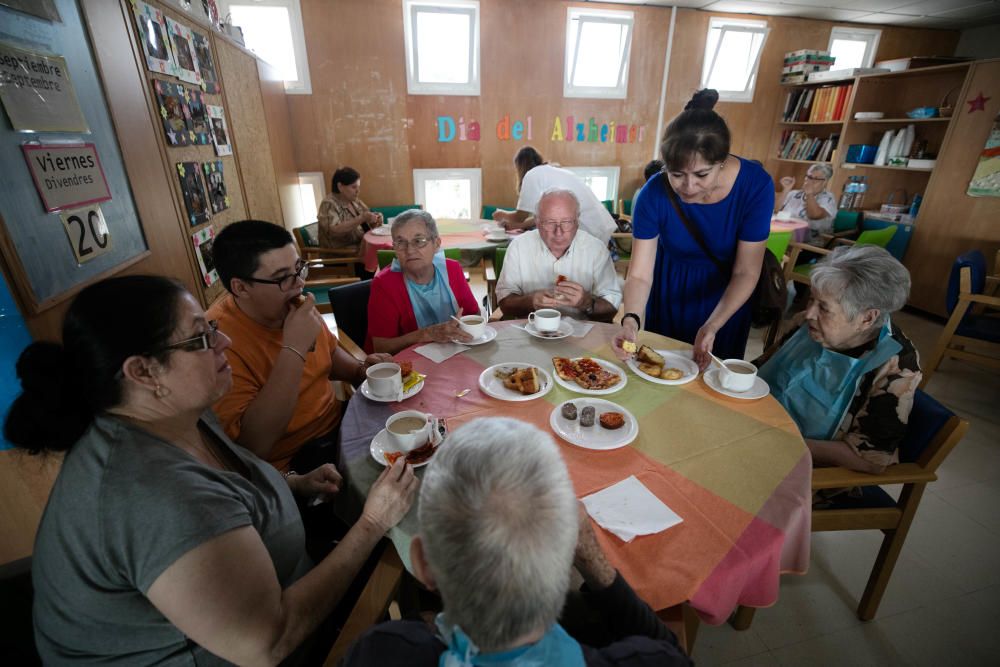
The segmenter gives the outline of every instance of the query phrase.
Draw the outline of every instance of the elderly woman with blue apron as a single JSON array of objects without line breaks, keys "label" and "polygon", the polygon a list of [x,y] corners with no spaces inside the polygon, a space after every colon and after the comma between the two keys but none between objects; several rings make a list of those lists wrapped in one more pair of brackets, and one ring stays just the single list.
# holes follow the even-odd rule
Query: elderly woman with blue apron
[{"label": "elderly woman with blue apron", "polygon": [[922,377],[916,349],[889,317],[906,303],[910,286],[909,272],[884,249],[873,246],[839,247],[818,263],[810,274],[812,293],[802,324],[756,362],[761,374],[770,386],[772,395],[782,404],[796,422],[812,454],[814,466],[837,465],[864,472],[879,473],[898,460],[898,447],[905,433],[913,397]]}]

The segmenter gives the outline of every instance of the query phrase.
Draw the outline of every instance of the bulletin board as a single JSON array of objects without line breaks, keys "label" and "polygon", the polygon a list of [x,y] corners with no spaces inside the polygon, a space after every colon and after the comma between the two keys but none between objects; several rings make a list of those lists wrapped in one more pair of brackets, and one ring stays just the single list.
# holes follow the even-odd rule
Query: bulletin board
[{"label": "bulletin board", "polygon": [[[115,273],[149,255],[148,246],[141,226],[90,44],[75,0],[54,0],[62,21],[48,21],[0,6],[0,43],[33,52],[62,57],[90,132],[16,132],[6,111],[0,108],[0,172],[4,181],[0,191],[0,221],[4,225],[0,237],[0,249],[14,277],[23,304],[36,314],[71,296],[82,286]],[[111,197],[96,204],[104,223],[97,226],[109,240],[97,255],[80,256],[71,234],[74,227],[66,222],[67,212],[47,212],[28,168],[23,145],[28,143],[54,144],[93,144]]]}]

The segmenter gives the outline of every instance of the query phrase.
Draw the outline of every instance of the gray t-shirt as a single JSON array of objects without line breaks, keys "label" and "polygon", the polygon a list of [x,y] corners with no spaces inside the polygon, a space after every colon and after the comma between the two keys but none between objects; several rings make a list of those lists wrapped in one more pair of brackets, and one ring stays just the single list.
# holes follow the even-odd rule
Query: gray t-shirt
[{"label": "gray t-shirt", "polygon": [[282,587],[290,585],[309,569],[301,519],[288,485],[279,472],[227,438],[210,411],[201,420],[243,465],[249,477],[207,467],[180,449],[124,421],[100,415],[66,456],[39,526],[32,565],[35,596],[33,612],[37,647],[45,664],[78,663],[108,665],[207,665],[228,663],[189,640],[154,607],[145,595],[159,575],[185,553],[217,536],[247,524],[255,527],[270,555]]}]

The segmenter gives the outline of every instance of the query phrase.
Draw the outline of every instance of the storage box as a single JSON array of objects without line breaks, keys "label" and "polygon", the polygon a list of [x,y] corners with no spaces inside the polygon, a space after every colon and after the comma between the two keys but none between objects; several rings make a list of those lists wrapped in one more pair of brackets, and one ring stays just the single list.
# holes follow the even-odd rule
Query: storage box
[{"label": "storage box", "polygon": [[872,164],[875,159],[878,147],[874,145],[867,145],[855,144],[849,146],[846,155],[845,161],[849,163],[868,164]]}]

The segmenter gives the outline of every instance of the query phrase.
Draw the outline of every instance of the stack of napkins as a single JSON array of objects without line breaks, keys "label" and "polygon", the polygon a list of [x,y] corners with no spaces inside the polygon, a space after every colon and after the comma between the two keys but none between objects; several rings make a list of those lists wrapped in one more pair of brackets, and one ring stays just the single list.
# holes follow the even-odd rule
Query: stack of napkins
[{"label": "stack of napkins", "polygon": [[436,363],[440,363],[459,353],[469,349],[469,346],[453,342],[451,343],[431,343],[415,348],[414,351]]},{"label": "stack of napkins", "polygon": [[626,542],[631,542],[636,536],[654,534],[667,529],[681,522],[681,518],[661,501],[633,475],[620,482],[583,498],[582,501],[590,516],[600,525]]}]

